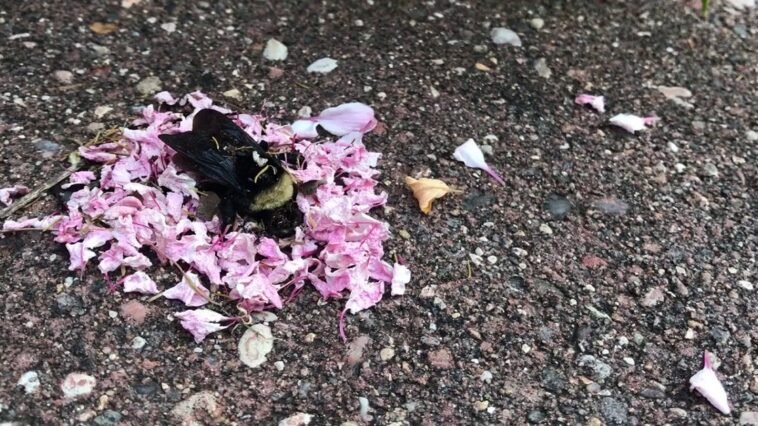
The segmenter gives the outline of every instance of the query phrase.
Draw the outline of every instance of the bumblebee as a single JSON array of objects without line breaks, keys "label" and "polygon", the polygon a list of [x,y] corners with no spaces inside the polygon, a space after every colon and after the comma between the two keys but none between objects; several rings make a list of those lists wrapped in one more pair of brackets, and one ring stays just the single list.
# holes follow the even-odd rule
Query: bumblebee
[{"label": "bumblebee", "polygon": [[280,156],[269,153],[265,142],[258,143],[224,114],[212,109],[202,109],[194,116],[192,131],[175,134],[163,134],[158,137],[178,153],[173,160],[182,169],[195,176],[200,189],[213,192],[218,196],[218,210],[223,226],[233,224],[237,215],[249,215],[260,221],[268,232],[277,236],[291,235],[298,224],[302,223],[302,216],[293,201],[297,191],[294,179],[284,168]]}]

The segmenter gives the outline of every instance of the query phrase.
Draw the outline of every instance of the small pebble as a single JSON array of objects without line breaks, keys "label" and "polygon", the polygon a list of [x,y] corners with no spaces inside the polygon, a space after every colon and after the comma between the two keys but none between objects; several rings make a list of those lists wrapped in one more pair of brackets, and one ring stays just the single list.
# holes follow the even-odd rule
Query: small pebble
[{"label": "small pebble", "polygon": [[145,78],[138,83],[136,89],[139,93],[146,96],[152,94],[161,90],[161,86],[162,82],[158,77],[154,76],[150,76]]},{"label": "small pebble", "polygon": [[263,54],[264,58],[270,61],[282,61],[286,59],[288,55],[288,48],[284,44],[277,40],[272,38],[268,40],[264,49]]},{"label": "small pebble", "polygon": [[39,389],[40,385],[39,377],[37,371],[28,371],[21,375],[17,383],[17,386],[23,386],[26,394],[30,394],[34,393]]},{"label": "small pebble", "polygon": [[506,44],[517,47],[523,46],[520,37],[513,31],[506,28],[498,27],[492,29],[490,34],[492,39],[493,43],[500,45]]},{"label": "small pebble", "polygon": [[58,70],[53,73],[53,77],[58,81],[61,83],[66,84],[70,84],[73,82],[73,78],[74,76],[72,72],[65,70]]},{"label": "small pebble", "polygon": [[677,145],[672,142],[668,142],[668,149],[673,153],[678,153],[679,151],[679,149]]},{"label": "small pebble", "polygon": [[312,73],[327,74],[331,72],[336,69],[338,65],[337,61],[331,58],[326,57],[317,60],[307,67],[307,72]]},{"label": "small pebble", "polygon": [[552,76],[552,71],[548,66],[545,58],[539,58],[534,62],[534,67],[540,77],[548,79]]},{"label": "small pebble", "polygon": [[385,362],[390,360],[395,356],[395,352],[393,348],[389,347],[386,347],[380,350],[380,359]]},{"label": "small pebble", "polygon": [[686,167],[684,164],[680,163],[676,163],[674,166],[675,170],[679,173],[683,173],[686,169]]},{"label": "small pebble", "polygon": [[275,368],[279,371],[283,371],[283,370],[285,366],[284,362],[280,361],[275,361],[274,364]]},{"label": "small pebble", "polygon": [[747,140],[752,142],[757,141],[758,141],[758,132],[751,130],[750,130],[746,132],[746,136]]},{"label": "small pebble", "polygon": [[132,339],[131,343],[131,347],[136,350],[142,349],[145,345],[146,344],[146,340],[139,336],[137,336]]},{"label": "small pebble", "polygon": [[542,223],[539,228],[540,232],[546,235],[552,235],[553,233],[552,229],[549,225]]},{"label": "small pebble", "polygon": [[719,172],[717,167],[712,163],[706,163],[703,168],[705,175],[711,177],[717,177],[719,176]]},{"label": "small pebble", "polygon": [[536,30],[538,31],[544,27],[544,20],[540,18],[534,18],[529,21],[531,27]]},{"label": "small pebble", "polygon": [[489,371],[486,370],[482,372],[480,376],[480,380],[486,383],[490,383],[493,377],[493,374]]},{"label": "small pebble", "polygon": [[742,288],[749,291],[753,291],[754,290],[754,286],[753,285],[750,281],[745,280],[741,280],[737,282],[737,285]]}]

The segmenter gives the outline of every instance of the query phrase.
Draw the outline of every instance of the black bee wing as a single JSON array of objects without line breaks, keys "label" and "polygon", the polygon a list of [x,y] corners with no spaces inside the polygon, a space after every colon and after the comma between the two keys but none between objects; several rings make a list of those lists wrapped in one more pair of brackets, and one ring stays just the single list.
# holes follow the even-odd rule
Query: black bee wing
[{"label": "black bee wing", "polygon": [[165,143],[192,162],[198,173],[214,182],[227,186],[234,191],[239,193],[243,192],[242,186],[237,178],[234,158],[225,155],[217,149],[210,137],[193,131],[176,134],[167,134],[159,135],[159,138]]},{"label": "black bee wing", "polygon": [[202,109],[193,117],[193,131],[208,134],[217,138],[236,147],[252,147],[258,150],[260,155],[265,152],[255,140],[241,128],[232,121],[229,117],[222,113],[212,109]]}]

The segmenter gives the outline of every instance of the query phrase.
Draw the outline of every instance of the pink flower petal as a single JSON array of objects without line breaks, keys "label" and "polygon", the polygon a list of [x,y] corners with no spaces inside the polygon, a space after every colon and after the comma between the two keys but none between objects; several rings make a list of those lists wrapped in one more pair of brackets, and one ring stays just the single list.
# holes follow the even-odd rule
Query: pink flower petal
[{"label": "pink flower petal", "polygon": [[[314,122],[321,126],[330,133],[337,136],[342,136],[353,132],[364,133],[370,132],[375,127],[377,122],[374,116],[374,112],[372,108],[364,104],[356,102],[352,102],[335,107],[325,109],[317,117],[312,117],[309,121]],[[293,126],[293,128],[302,130],[308,130],[303,123],[299,125],[297,121]],[[294,133],[299,134],[298,130]]]},{"label": "pink flower petal", "polygon": [[156,284],[146,273],[139,271],[125,277],[123,284],[123,291],[128,292],[137,292],[145,294],[157,294],[158,290]]},{"label": "pink flower petal", "polygon": [[660,120],[658,117],[642,117],[632,114],[618,114],[610,119],[611,124],[622,128],[628,132],[633,134],[638,131],[645,130],[647,125],[651,125]]},{"label": "pink flower petal", "polygon": [[473,139],[468,139],[465,143],[457,147],[454,153],[454,158],[459,161],[463,162],[467,167],[482,169],[501,185],[505,185],[505,182],[501,176],[492,168],[487,164],[484,158],[484,155],[479,147]]},{"label": "pink flower petal", "polygon": [[605,111],[604,96],[597,96],[586,94],[579,94],[575,99],[575,103],[581,105],[588,105],[600,113],[604,113]]},{"label": "pink flower petal", "polygon": [[704,354],[704,368],[690,378],[690,391],[695,390],[708,400],[713,406],[726,415],[730,414],[731,410],[729,406],[728,399],[726,392],[718,378],[715,372],[711,367],[709,358],[710,354],[706,351]]},{"label": "pink flower petal", "polygon": [[394,296],[400,295],[404,295],[406,290],[406,284],[410,282],[411,276],[410,270],[406,266],[396,263],[393,267],[393,274],[391,282],[391,295]]},{"label": "pink flower petal", "polygon": [[191,272],[186,272],[179,284],[167,290],[163,294],[164,297],[170,299],[174,299],[182,301],[186,306],[193,307],[201,306],[207,304],[209,299],[209,292],[202,284],[197,275]]},{"label": "pink flower petal", "polygon": [[21,185],[13,185],[15,186],[0,189],[0,202],[8,206],[12,203],[12,199],[25,194],[29,193],[29,188],[25,186]]},{"label": "pink flower petal", "polygon": [[192,334],[196,343],[200,343],[211,333],[227,328],[232,324],[223,325],[219,324],[222,322],[235,320],[235,318],[227,317],[207,309],[198,309],[194,310],[188,310],[174,314],[174,317],[179,319],[182,326],[184,328]]}]

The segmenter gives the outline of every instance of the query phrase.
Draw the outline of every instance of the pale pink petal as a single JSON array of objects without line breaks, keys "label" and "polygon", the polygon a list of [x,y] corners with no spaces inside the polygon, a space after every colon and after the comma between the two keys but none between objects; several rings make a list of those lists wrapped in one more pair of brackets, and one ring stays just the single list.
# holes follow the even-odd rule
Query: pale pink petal
[{"label": "pale pink petal", "polygon": [[179,173],[173,164],[169,164],[163,172],[158,178],[158,184],[172,191],[191,196],[195,198],[197,197],[195,189],[196,181],[191,177],[184,173]]},{"label": "pale pink petal", "polygon": [[395,263],[393,267],[393,274],[391,282],[391,295],[395,296],[400,295],[404,295],[406,290],[406,284],[410,282],[411,276],[410,270],[406,266],[396,263]]},{"label": "pale pink petal", "polygon": [[618,114],[610,119],[610,123],[615,126],[622,128],[628,132],[633,134],[638,131],[645,130],[647,125],[651,125],[660,120],[658,117],[642,117],[632,114]]},{"label": "pale pink petal", "polygon": [[711,355],[706,351],[704,354],[704,368],[690,378],[690,391],[695,390],[708,400],[713,406],[726,415],[730,414],[731,410],[728,402],[728,398],[725,390],[711,366],[709,356]]},{"label": "pale pink petal", "polygon": [[3,231],[15,231],[35,229],[42,230],[49,230],[63,218],[63,216],[58,215],[54,216],[49,216],[41,219],[37,218],[23,218],[17,221],[13,220],[6,220],[3,224]]},{"label": "pale pink petal", "polygon": [[71,174],[70,178],[68,183],[61,185],[62,189],[66,189],[74,185],[83,184],[85,185],[96,179],[95,174],[91,171],[78,171],[80,172],[75,172]]},{"label": "pale pink petal", "polygon": [[500,184],[504,185],[505,183],[502,177],[492,168],[487,164],[484,158],[484,155],[479,147],[473,139],[468,139],[465,143],[456,148],[454,152],[454,158],[459,161],[463,162],[467,166],[473,168],[479,168],[487,173]]},{"label": "pale pink petal", "polygon": [[374,116],[374,112],[372,108],[364,104],[356,102],[352,102],[335,107],[325,109],[316,117],[309,120],[317,123],[330,133],[337,136],[342,136],[353,132],[364,133],[370,132],[376,126],[377,122]]},{"label": "pale pink petal", "polygon": [[128,292],[137,292],[145,294],[158,294],[157,284],[145,273],[140,271],[125,277],[123,284],[123,291]]},{"label": "pale pink petal", "polygon": [[194,310],[188,310],[174,314],[174,317],[179,319],[182,326],[192,334],[196,343],[201,343],[208,334],[228,328],[231,324],[223,325],[219,324],[222,322],[236,320],[232,317],[227,317],[213,311],[206,309],[198,309]]},{"label": "pale pink petal", "polygon": [[309,139],[318,137],[318,133],[317,128],[318,123],[309,119],[305,120],[298,120],[294,122],[291,126],[295,136],[301,138]]},{"label": "pale pink petal", "polygon": [[350,296],[346,304],[346,308],[353,314],[371,307],[378,303],[382,298],[384,291],[384,282],[367,282],[369,281],[356,286],[351,291]]},{"label": "pale pink petal", "polygon": [[21,185],[13,185],[15,186],[0,189],[0,202],[8,206],[12,203],[12,199],[26,194],[29,192],[29,188],[25,186]]},{"label": "pale pink petal", "polygon": [[81,270],[85,270],[87,261],[96,256],[94,251],[86,248],[83,243],[79,242],[78,243],[66,244],[66,249],[68,250],[70,259],[70,265],[68,269],[72,271]]},{"label": "pale pink petal", "polygon": [[160,103],[164,103],[169,105],[173,105],[178,101],[167,91],[163,91],[158,93],[154,96],[154,99]]},{"label": "pale pink petal", "polygon": [[186,306],[193,307],[201,306],[207,304],[209,299],[209,292],[202,284],[198,276],[191,272],[186,272],[180,282],[175,286],[167,290],[163,294],[164,297],[170,299],[176,299],[182,301]]},{"label": "pale pink petal", "polygon": [[575,103],[581,105],[588,105],[600,113],[604,113],[605,111],[604,96],[597,96],[586,94],[580,94],[575,98]]}]

